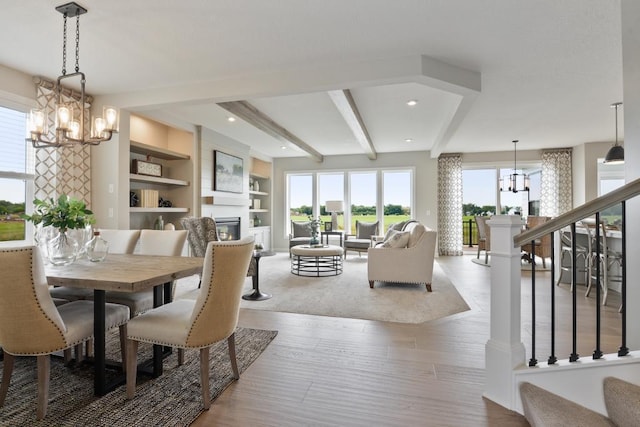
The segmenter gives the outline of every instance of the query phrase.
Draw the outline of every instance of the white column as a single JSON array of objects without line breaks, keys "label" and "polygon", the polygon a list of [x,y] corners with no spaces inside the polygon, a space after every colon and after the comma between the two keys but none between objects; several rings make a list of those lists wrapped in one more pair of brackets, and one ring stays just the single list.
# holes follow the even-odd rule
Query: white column
[{"label": "white column", "polygon": [[[640,13],[640,3],[636,0],[622,0],[621,5],[623,80],[623,94],[624,134],[625,168],[626,183],[640,177],[640,146],[638,142],[640,138],[640,32],[638,32],[638,17]],[[637,261],[637,255],[640,251],[640,224],[637,220],[640,214],[640,197],[636,197],[627,203],[625,232],[627,238],[626,242],[627,266],[627,310],[628,340],[627,345],[631,351],[640,349],[640,311],[637,306],[640,299],[640,287],[638,281],[640,274],[640,265]]]},{"label": "white column", "polygon": [[515,409],[515,389],[512,382],[514,368],[521,366],[525,363],[525,349],[521,339],[521,250],[513,247],[513,237],[521,232],[523,223],[522,217],[514,215],[499,215],[486,222],[490,227],[491,261],[490,333],[490,337],[485,346],[485,390],[483,395],[489,399],[509,409]]}]

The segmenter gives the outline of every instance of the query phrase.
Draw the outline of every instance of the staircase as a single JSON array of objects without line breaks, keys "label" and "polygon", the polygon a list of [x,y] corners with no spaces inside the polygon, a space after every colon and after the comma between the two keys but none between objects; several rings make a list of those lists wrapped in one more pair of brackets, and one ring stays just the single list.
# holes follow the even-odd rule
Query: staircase
[{"label": "staircase", "polygon": [[522,400],[525,417],[532,427],[551,427],[555,426],[562,427],[570,426],[593,427],[606,427],[610,426],[627,427],[637,426],[640,422],[640,386],[622,380],[614,377],[606,377],[603,382],[603,393],[607,412],[607,416],[589,409],[581,404],[562,397],[530,383],[524,382],[520,384],[520,393]]},{"label": "staircase", "polygon": [[[491,286],[491,325],[490,338],[485,347],[486,382],[484,396],[505,407],[523,413],[524,409],[520,396],[520,383],[529,383],[554,394],[578,403],[596,413],[606,414],[603,384],[608,377],[622,378],[640,385],[640,348],[627,349],[626,250],[625,235],[626,227],[625,210],[626,202],[640,194],[640,178],[620,188],[522,233],[523,221],[519,216],[495,216],[487,223],[491,227],[492,243]],[[578,336],[576,307],[573,303],[573,322],[555,324],[555,307],[553,290],[550,303],[545,302],[544,307],[550,311],[546,317],[551,319],[551,324],[539,329],[543,331],[550,330],[550,336],[536,337],[536,305],[535,290],[537,286],[555,286],[555,275],[551,272],[551,282],[536,283],[535,263],[532,264],[532,297],[524,303],[531,304],[531,336],[530,355],[525,354],[525,347],[521,339],[522,324],[521,313],[521,247],[551,234],[551,242],[558,242],[561,230],[595,215],[595,223],[599,225],[599,212],[618,204],[622,204],[622,246],[623,260],[621,292],[622,303],[620,317],[621,333],[618,353],[605,354],[601,351],[600,334],[600,314],[602,298],[599,279],[595,286],[594,323],[595,333],[590,337],[579,336],[581,344],[586,339],[592,340],[593,355],[580,356],[574,347]],[[556,331],[563,331],[559,335],[573,337],[574,350],[568,359],[559,359],[555,353]],[[551,340],[551,354],[545,355],[545,362],[538,362],[536,352],[536,339]],[[551,257],[552,271],[556,271],[553,254],[560,243],[555,243]],[[628,258],[633,263],[638,257],[634,255]],[[572,296],[575,302],[577,292],[573,291]],[[630,301],[631,306],[637,305],[637,301]],[[593,257],[599,257],[601,253],[594,253]]]}]

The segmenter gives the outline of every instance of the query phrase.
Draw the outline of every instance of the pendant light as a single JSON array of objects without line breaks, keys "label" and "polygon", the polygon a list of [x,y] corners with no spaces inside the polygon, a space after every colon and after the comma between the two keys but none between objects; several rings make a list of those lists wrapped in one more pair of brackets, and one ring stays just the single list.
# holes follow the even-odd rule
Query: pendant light
[{"label": "pendant light", "polygon": [[618,144],[618,108],[623,102],[618,102],[611,104],[611,108],[615,108],[615,144],[610,148],[605,157],[604,163],[611,164],[620,164],[624,163],[624,147]]},{"label": "pendant light", "polygon": [[[32,109],[29,116],[29,134],[27,141],[31,142],[35,148],[52,147],[60,147],[76,145],[97,145],[104,141],[110,140],[113,134],[118,132],[118,110],[110,106],[104,106],[102,117],[93,117],[90,132],[85,132],[85,117],[91,113],[86,107],[85,76],[79,69],[79,30],[80,16],[86,13],[87,9],[74,2],[71,2],[57,7],[56,10],[63,15],[63,56],[62,75],[57,79],[56,90],[55,121],[55,130],[53,138],[48,138],[48,116],[49,112],[45,109]],[[76,18],[75,44],[75,72],[67,75],[66,64],[67,18]],[[62,80],[79,76],[81,90],[79,102],[66,103],[63,98]]]},{"label": "pendant light", "polygon": [[520,174],[517,172],[516,151],[516,146],[519,141],[517,140],[513,140],[514,148],[514,166],[513,173],[500,179],[500,191],[509,191],[515,193],[522,191],[529,191],[530,187],[530,180],[527,174],[524,173]]}]

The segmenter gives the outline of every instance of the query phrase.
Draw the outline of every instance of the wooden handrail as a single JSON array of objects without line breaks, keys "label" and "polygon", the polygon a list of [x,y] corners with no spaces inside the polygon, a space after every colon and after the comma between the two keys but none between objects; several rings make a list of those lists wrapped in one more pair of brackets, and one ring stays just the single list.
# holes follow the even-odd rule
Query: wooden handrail
[{"label": "wooden handrail", "polygon": [[600,197],[585,203],[578,207],[531,229],[514,236],[514,247],[520,247],[545,235],[563,228],[619,203],[627,200],[640,194],[640,178],[629,183]]}]

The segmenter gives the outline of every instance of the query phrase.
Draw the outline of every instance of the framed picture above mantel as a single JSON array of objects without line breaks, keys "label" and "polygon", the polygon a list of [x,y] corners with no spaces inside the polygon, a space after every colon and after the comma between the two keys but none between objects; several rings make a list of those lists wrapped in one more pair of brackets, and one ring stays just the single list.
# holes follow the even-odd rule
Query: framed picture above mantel
[{"label": "framed picture above mantel", "polygon": [[218,191],[236,193],[243,193],[243,159],[223,152],[218,150],[214,150],[214,181],[213,190]]}]

